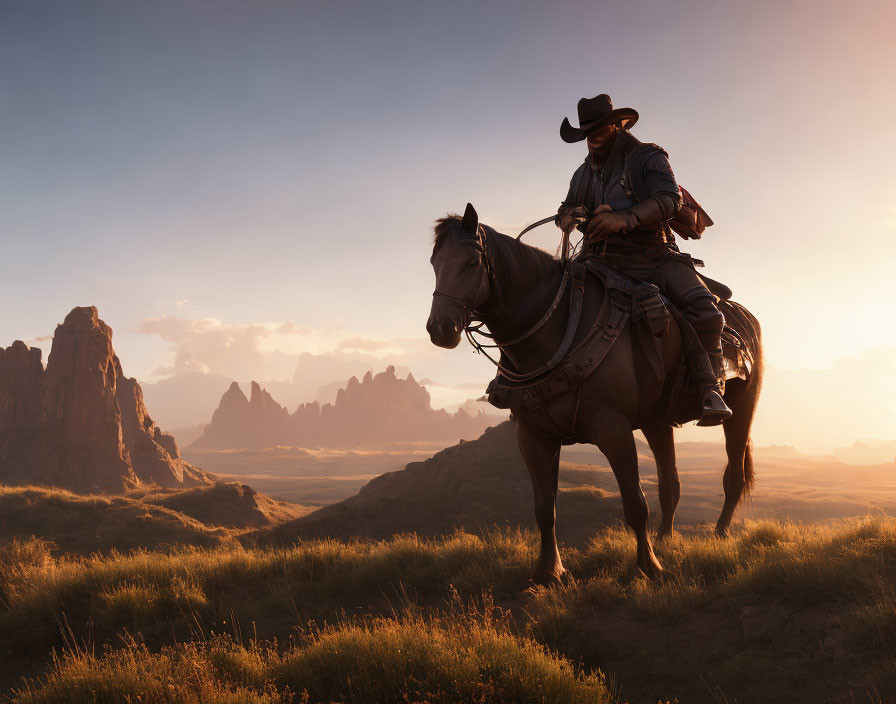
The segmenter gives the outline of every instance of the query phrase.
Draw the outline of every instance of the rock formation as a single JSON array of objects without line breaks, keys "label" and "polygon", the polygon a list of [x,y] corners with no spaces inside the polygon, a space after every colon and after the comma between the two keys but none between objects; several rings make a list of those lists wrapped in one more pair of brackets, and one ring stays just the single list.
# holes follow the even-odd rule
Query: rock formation
[{"label": "rock formation", "polygon": [[[199,434],[212,415],[224,392],[234,380],[243,380],[214,373],[180,369],[169,377],[155,382],[141,381],[145,401],[157,422],[169,429],[181,429],[199,426]],[[332,403],[338,389],[344,387],[348,379],[354,375],[361,377],[371,366],[359,360],[341,360],[330,356],[304,353],[297,356],[297,365],[293,376],[289,379],[259,381],[260,386],[266,389],[281,405],[293,409],[300,403],[315,399],[321,403]],[[174,433],[182,445],[193,441],[182,440],[180,433]]]},{"label": "rock formation", "polygon": [[472,416],[462,409],[455,413],[432,409],[428,391],[409,374],[406,379],[397,378],[394,367],[390,366],[383,372],[374,376],[368,371],[360,382],[355,376],[338,392],[334,403],[321,406],[316,402],[300,405],[292,415],[254,382],[248,401],[236,383],[225,393],[202,437],[192,447],[212,449],[262,448],[277,445],[351,447],[392,442],[454,440],[461,437],[478,436],[494,419],[482,413]]},{"label": "rock formation", "polygon": [[41,405],[41,382],[43,371],[40,349],[30,349],[21,341],[15,341],[8,349],[0,348],[0,428],[31,425],[39,419]]},{"label": "rock formation", "polygon": [[203,434],[194,444],[195,447],[222,449],[239,448],[259,448],[270,447],[286,440],[288,436],[290,424],[288,411],[277,403],[266,390],[262,389],[257,382],[252,381],[251,386],[250,398],[246,397],[237,382],[233,382],[222,398]]},{"label": "rock formation", "polygon": [[125,377],[111,344],[112,330],[99,318],[95,307],[81,307],[73,309],[56,329],[46,369],[41,366],[41,352],[18,341],[0,352],[0,482],[45,484],[80,491],[120,491],[145,484],[167,487],[203,485],[214,478],[182,461],[173,437],[161,431],[147,413],[138,382]]}]

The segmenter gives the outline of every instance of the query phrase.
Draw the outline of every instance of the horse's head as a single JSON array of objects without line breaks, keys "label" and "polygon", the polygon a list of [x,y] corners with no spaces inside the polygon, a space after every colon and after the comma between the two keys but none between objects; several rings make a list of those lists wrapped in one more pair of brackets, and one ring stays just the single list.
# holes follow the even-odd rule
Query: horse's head
[{"label": "horse's head", "polygon": [[487,255],[478,221],[478,216],[472,205],[468,204],[463,218],[449,217],[440,221],[436,229],[436,237],[431,262],[435,272],[436,282],[430,314],[426,328],[434,345],[450,349],[459,345],[462,332],[477,311],[489,298],[491,285]]}]

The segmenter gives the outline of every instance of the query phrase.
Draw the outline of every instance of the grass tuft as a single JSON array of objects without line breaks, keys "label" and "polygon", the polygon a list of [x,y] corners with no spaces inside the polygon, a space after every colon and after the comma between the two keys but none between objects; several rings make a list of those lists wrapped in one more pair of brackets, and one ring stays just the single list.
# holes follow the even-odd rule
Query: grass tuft
[{"label": "grass tuft", "polygon": [[14,538],[7,542],[0,544],[0,607],[5,607],[9,605],[10,600],[18,585],[26,576],[48,571],[55,563],[52,553],[55,546],[49,541],[38,538],[32,538],[28,540]]},{"label": "grass tuft", "polygon": [[101,659],[85,653],[67,655],[55,661],[53,671],[41,681],[20,691],[13,701],[22,704],[140,701],[151,702],[249,702],[254,704],[294,701],[293,694],[300,693],[299,701],[317,702],[448,703],[467,701],[483,704],[599,703],[611,701],[602,675],[581,671],[535,642],[516,635],[489,616],[473,613],[455,614],[436,621],[415,614],[399,619],[377,619],[325,627],[306,635],[305,642],[280,653],[274,648],[240,646],[224,635],[205,643],[179,644],[154,653],[134,643]]}]

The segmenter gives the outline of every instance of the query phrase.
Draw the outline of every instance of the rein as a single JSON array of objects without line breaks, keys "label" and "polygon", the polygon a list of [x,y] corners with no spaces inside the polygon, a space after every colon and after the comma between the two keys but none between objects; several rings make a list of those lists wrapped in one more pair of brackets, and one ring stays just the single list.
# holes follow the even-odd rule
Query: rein
[{"label": "rein", "polygon": [[[432,296],[441,296],[457,302],[463,311],[469,314],[468,322],[464,326],[464,332],[467,339],[476,352],[483,355],[497,367],[498,371],[510,381],[518,382],[529,381],[553,369],[563,358],[568,350],[578,323],[578,317],[581,312],[581,295],[578,299],[578,306],[572,298],[570,304],[570,318],[566,333],[558,349],[546,363],[532,372],[521,373],[507,368],[487,352],[485,348],[496,348],[501,349],[517,344],[531,337],[545,325],[559,306],[571,277],[572,264],[568,262],[564,270],[562,279],[552,303],[538,321],[525,332],[509,341],[501,342],[497,340],[496,335],[481,329],[484,324],[475,304],[485,282],[496,288],[497,283],[493,273],[488,249],[485,230],[479,224],[476,234],[479,248],[483,255],[485,266],[484,274],[477,289],[469,300],[446,293],[435,289]],[[476,334],[494,341],[495,344],[484,344],[475,338]]]}]

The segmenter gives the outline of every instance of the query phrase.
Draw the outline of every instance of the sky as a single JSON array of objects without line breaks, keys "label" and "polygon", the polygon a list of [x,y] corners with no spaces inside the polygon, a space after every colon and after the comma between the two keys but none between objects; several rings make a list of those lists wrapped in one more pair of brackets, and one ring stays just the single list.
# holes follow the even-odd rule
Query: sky
[{"label": "sky", "polygon": [[[896,4],[883,1],[720,2],[716,0],[593,2],[180,2],[0,0],[0,129],[5,138],[0,167],[0,343],[23,339],[48,351],[47,337],[74,305],[95,305],[115,332],[114,343],[127,373],[149,383],[188,368],[261,380],[291,377],[298,352],[328,353],[402,364],[447,386],[487,382],[493,369],[467,347],[447,352],[430,346],[424,330],[433,284],[430,256],[433,220],[473,201],[483,221],[508,234],[555,211],[585,148],[559,140],[559,123],[575,113],[577,99],[604,92],[642,115],[633,134],[664,146],[678,178],[716,220],[701,240],[681,247],[707,263],[706,274],[726,282],[762,322],[769,374],[755,439],[820,452],[859,437],[896,438],[896,320],[890,287],[896,260],[896,134],[893,130]],[[544,226],[529,241],[554,250],[557,231]]]}]

